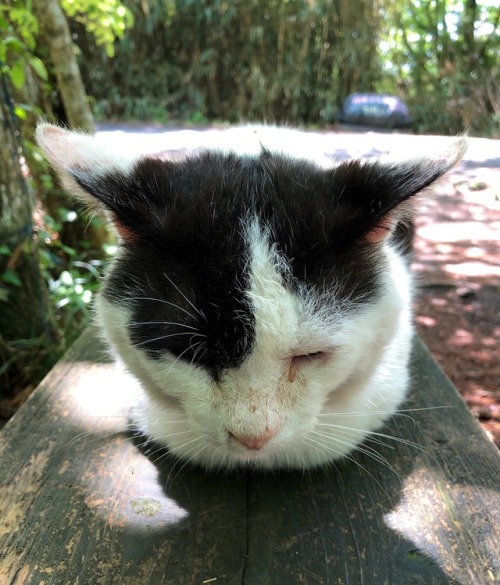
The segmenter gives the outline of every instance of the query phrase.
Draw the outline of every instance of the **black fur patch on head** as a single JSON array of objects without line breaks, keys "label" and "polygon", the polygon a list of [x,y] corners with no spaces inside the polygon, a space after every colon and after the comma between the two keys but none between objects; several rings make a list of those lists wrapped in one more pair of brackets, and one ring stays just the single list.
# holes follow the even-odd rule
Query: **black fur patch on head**
[{"label": "black fur patch on head", "polygon": [[113,302],[123,302],[132,309],[132,320],[128,327],[131,341],[153,358],[160,358],[168,351],[184,360],[207,367],[216,377],[221,370],[238,366],[250,350],[254,339],[254,325],[252,312],[242,292],[246,288],[244,267],[240,265],[241,254],[229,262],[217,254],[207,263],[207,257],[185,254],[181,260],[163,257],[146,243],[139,242],[119,259],[106,282],[104,293]]},{"label": "black fur patch on head", "polygon": [[388,167],[376,164],[345,163],[328,172],[305,161],[293,160],[264,151],[257,157],[205,153],[181,162],[141,159],[129,175],[113,174],[94,176],[89,172],[74,170],[73,177],[80,186],[101,201],[111,212],[125,233],[134,235],[123,242],[123,251],[107,280],[104,293],[110,301],[132,307],[133,319],[129,329],[132,342],[153,357],[161,357],[165,351],[209,369],[216,377],[225,369],[239,366],[250,351],[255,340],[254,316],[247,295],[251,254],[245,235],[245,225],[255,217],[289,267],[283,276],[287,285],[297,291],[303,283],[321,292],[334,288],[346,300],[355,303],[368,303],[377,296],[380,274],[384,265],[380,247],[369,243],[365,238],[393,209],[445,171],[418,166]]}]

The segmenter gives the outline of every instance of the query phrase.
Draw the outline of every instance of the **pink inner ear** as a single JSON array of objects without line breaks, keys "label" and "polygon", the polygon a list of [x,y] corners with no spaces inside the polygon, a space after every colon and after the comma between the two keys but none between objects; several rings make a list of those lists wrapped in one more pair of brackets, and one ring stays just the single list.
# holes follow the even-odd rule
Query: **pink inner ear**
[{"label": "pink inner ear", "polygon": [[363,237],[365,241],[371,244],[375,244],[380,243],[387,239],[390,236],[397,221],[395,214],[392,212],[390,212],[380,220],[378,224]]},{"label": "pink inner ear", "polygon": [[72,153],[70,145],[70,133],[62,128],[47,124],[40,124],[37,129],[37,141],[53,165],[59,168],[63,168],[68,165],[68,158],[71,159]]},{"label": "pink inner ear", "polygon": [[133,242],[137,240],[137,234],[131,229],[126,226],[122,223],[115,217],[114,217],[112,221],[115,228],[118,234],[123,241],[128,242]]}]

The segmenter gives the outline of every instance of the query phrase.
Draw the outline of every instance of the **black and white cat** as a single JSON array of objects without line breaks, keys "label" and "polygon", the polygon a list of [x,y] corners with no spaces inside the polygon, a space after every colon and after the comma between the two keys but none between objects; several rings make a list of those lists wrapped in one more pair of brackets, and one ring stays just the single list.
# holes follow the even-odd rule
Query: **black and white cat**
[{"label": "black and white cat", "polygon": [[407,260],[411,237],[412,198],[457,163],[465,147],[461,141],[445,156],[394,163],[349,161],[330,168],[286,154],[287,131],[272,130],[272,142],[284,145],[270,151],[264,129],[259,132],[256,152],[205,151],[176,162],[149,157],[120,157],[91,137],[42,123],[37,132],[38,141],[69,191],[92,208],[104,208],[119,235],[120,245],[97,302],[97,315],[106,337],[131,372],[140,380],[147,397],[138,414],[138,423],[152,439],[167,446],[174,454],[209,467],[253,466],[265,468],[309,468],[345,456],[396,411],[404,399],[408,384],[408,363],[412,337],[411,310],[412,285]]}]

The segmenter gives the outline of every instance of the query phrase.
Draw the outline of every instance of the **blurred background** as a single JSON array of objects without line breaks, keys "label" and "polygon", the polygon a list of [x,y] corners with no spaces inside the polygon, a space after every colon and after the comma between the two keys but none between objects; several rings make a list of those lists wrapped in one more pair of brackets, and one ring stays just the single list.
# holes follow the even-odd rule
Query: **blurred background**
[{"label": "blurred background", "polygon": [[103,266],[115,251],[114,241],[103,225],[81,213],[66,197],[33,141],[34,128],[39,118],[90,131],[107,127],[112,123],[167,127],[224,126],[245,122],[283,123],[318,131],[337,131],[369,125],[389,132],[397,129],[406,133],[452,135],[466,131],[471,137],[500,138],[500,9],[496,0],[24,0],[0,1],[0,417],[8,418],[90,321],[92,302]]}]

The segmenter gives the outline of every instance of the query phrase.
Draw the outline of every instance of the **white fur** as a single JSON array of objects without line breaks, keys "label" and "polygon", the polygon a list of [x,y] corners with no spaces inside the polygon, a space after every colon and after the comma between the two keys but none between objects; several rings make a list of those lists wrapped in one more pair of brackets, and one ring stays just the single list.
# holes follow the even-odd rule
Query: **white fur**
[{"label": "white fur", "polygon": [[[168,355],[160,361],[152,360],[130,343],[127,332],[130,313],[128,309],[111,303],[101,296],[98,303],[98,311],[105,333],[132,373],[140,379],[148,396],[138,412],[137,422],[149,436],[170,448],[173,453],[208,467],[225,467],[246,464],[267,468],[317,466],[346,455],[371,431],[379,427],[397,408],[404,398],[408,380],[407,366],[412,334],[410,319],[410,277],[399,255],[386,244],[384,249],[388,264],[382,294],[375,305],[354,310],[335,304],[334,293],[328,300],[331,310],[319,316],[313,309],[320,304],[309,292],[306,297],[294,295],[285,288],[277,268],[282,260],[270,246],[266,234],[254,219],[248,223],[246,232],[251,251],[251,286],[248,294],[253,306],[256,319],[256,337],[253,351],[240,367],[228,371],[217,384],[205,370]],[[292,355],[324,351],[330,354],[326,361],[302,363],[294,380],[288,381]],[[234,437],[262,437],[272,435],[261,448],[250,448]]]},{"label": "white fur", "polygon": [[96,207],[96,202],[93,197],[80,188],[69,172],[73,169],[91,169],[94,176],[98,176],[114,170],[126,175],[130,172],[137,158],[126,155],[126,151],[120,152],[107,148],[99,137],[81,132],[68,131],[50,124],[38,124],[36,131],[36,139],[50,162],[59,172],[64,186],[67,190],[86,203],[90,207]]}]

